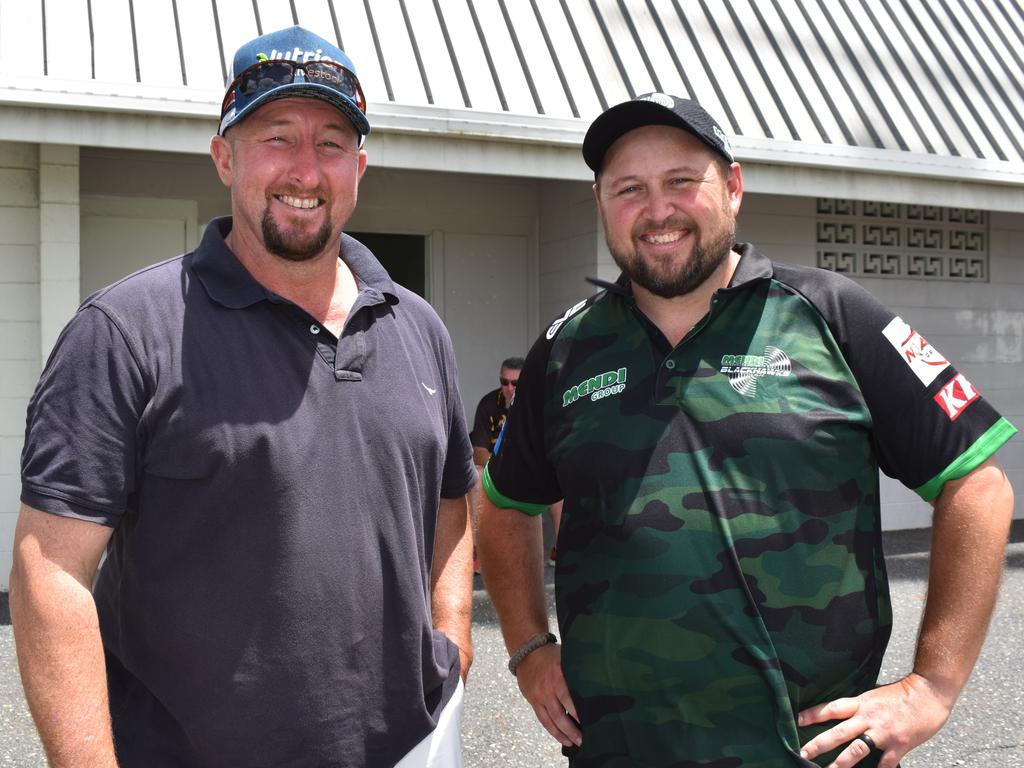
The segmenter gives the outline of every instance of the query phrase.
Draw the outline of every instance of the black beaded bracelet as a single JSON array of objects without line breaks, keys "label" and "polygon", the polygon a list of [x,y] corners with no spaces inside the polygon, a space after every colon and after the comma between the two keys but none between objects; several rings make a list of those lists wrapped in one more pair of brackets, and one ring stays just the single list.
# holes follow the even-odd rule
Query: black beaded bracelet
[{"label": "black beaded bracelet", "polygon": [[515,676],[518,667],[528,654],[547,644],[557,644],[559,639],[553,634],[548,632],[535,635],[531,638],[511,656],[508,662],[508,670]]}]

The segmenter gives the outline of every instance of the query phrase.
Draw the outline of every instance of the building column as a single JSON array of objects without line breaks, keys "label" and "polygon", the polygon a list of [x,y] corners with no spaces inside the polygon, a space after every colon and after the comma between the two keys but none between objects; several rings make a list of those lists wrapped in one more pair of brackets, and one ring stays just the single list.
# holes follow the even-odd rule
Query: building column
[{"label": "building column", "polygon": [[44,144],[39,147],[39,245],[40,267],[39,291],[40,305],[40,346],[41,360],[45,361],[60,332],[80,304],[80,234],[79,147]]},{"label": "building column", "polygon": [[24,438],[26,407],[40,372],[39,309],[39,158],[37,145],[28,143],[0,142],[0,591],[6,589],[11,563],[11,555],[20,494],[20,455]]}]

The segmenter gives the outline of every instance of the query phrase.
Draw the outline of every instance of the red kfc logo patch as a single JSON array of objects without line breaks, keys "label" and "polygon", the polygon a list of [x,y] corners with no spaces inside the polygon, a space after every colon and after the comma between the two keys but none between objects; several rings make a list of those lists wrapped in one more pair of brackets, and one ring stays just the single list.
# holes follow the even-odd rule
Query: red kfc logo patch
[{"label": "red kfc logo patch", "polygon": [[975,400],[979,397],[979,393],[967,379],[962,374],[958,374],[955,378],[948,383],[933,398],[946,413],[950,420],[956,420],[963,411]]}]

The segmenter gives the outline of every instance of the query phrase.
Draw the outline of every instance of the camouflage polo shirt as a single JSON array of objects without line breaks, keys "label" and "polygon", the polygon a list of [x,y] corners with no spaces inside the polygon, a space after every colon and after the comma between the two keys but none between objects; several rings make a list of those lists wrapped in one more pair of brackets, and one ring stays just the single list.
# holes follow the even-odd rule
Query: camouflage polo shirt
[{"label": "camouflage polo shirt", "polygon": [[708,314],[674,349],[636,307],[625,278],[569,310],[533,345],[497,452],[485,471],[484,488],[494,503],[535,514],[564,496],[556,575],[557,614],[563,641],[562,666],[581,720],[584,742],[571,765],[581,768],[696,766],[763,768],[815,765],[799,757],[799,747],[824,727],[798,729],[795,714],[809,706],[874,687],[890,633],[891,611],[880,536],[878,468],[932,501],[947,480],[961,477],[987,459],[1016,431],[934,347],[855,283],[830,271],[775,264],[745,244],[731,285],[715,294]]}]

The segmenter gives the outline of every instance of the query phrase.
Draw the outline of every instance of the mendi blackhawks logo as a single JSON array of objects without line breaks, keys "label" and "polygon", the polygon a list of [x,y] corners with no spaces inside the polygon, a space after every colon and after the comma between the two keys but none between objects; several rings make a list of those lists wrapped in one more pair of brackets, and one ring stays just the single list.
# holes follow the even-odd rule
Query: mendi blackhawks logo
[{"label": "mendi blackhawks logo", "polygon": [[791,373],[791,360],[783,350],[767,345],[764,355],[724,355],[721,360],[720,371],[727,376],[733,389],[741,395],[752,398],[756,396],[758,380],[765,376],[788,377]]}]

